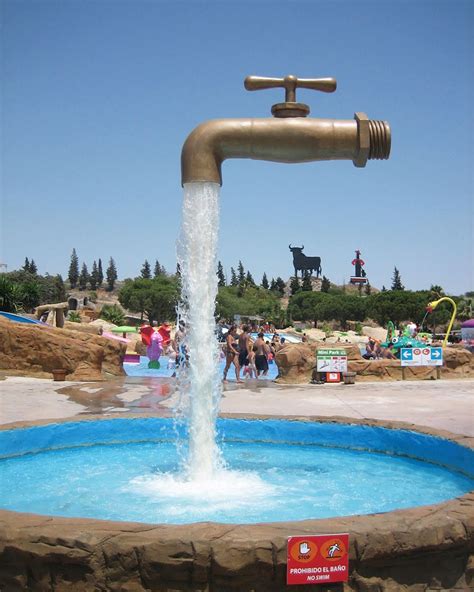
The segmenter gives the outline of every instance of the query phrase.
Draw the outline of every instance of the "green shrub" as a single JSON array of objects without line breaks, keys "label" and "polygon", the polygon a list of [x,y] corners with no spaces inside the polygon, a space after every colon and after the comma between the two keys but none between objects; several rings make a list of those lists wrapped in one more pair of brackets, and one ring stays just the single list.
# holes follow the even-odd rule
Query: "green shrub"
[{"label": "green shrub", "polygon": [[82,322],[80,314],[76,311],[69,311],[67,319],[68,320],[71,322],[80,323]]},{"label": "green shrub", "polygon": [[123,325],[125,321],[125,316],[123,311],[117,304],[111,305],[105,304],[102,308],[100,315],[100,317],[108,322],[112,323],[116,325]]},{"label": "green shrub", "polygon": [[332,334],[333,333],[331,328],[329,324],[325,323],[324,323],[322,327],[322,330],[325,334],[326,338],[330,337]]}]

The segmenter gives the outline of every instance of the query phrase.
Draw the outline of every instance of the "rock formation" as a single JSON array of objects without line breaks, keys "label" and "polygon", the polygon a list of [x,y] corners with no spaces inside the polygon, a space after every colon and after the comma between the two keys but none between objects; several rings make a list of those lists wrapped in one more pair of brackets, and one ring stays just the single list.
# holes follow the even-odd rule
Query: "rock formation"
[{"label": "rock formation", "polygon": [[294,384],[301,383],[307,383],[311,380],[311,375],[316,363],[315,352],[315,347],[304,343],[299,344],[289,344],[285,345],[276,353],[275,360],[279,371],[278,382]]},{"label": "rock formation", "polygon": [[[356,381],[391,380],[400,380],[404,379],[410,380],[436,378],[436,367],[407,367],[403,371],[399,360],[365,360],[361,355],[359,348],[356,344],[330,344],[319,342],[308,344],[287,344],[276,354],[275,359],[279,372],[277,382],[291,384],[309,383],[316,365],[317,350],[321,348],[330,348],[345,349],[348,357],[348,371],[357,373]],[[461,346],[450,346],[443,351],[444,365],[440,368],[441,378],[474,378],[474,355]]]},{"label": "rock formation", "polygon": [[65,369],[67,380],[102,380],[108,377],[125,375],[122,364],[126,346],[120,342],[109,340],[100,336],[74,330],[54,328],[29,324],[15,323],[0,317],[0,370],[10,371],[14,374],[50,378],[54,369]]}]

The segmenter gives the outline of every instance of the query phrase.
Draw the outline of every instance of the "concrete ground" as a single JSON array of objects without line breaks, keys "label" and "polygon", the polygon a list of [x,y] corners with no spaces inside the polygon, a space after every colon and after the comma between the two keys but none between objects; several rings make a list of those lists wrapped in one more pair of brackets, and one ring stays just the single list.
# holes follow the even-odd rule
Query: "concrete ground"
[{"label": "concrete ground", "polygon": [[[449,431],[468,436],[474,436],[474,380],[411,381],[362,383],[353,385],[334,384],[289,386],[254,380],[242,385],[228,383],[225,387],[220,409],[221,413],[248,413],[266,415],[312,415],[404,421]],[[41,419],[56,419],[87,414],[128,414],[150,412],[160,415],[169,415],[175,400],[174,380],[146,378],[127,378],[106,382],[55,382],[51,380],[17,377],[8,377],[0,381],[0,424]]]}]

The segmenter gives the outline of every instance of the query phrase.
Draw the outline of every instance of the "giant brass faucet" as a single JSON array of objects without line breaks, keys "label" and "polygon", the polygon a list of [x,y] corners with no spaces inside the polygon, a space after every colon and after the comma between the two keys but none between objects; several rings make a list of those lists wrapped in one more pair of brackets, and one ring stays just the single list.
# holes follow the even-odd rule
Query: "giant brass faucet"
[{"label": "giant brass faucet", "polygon": [[286,88],[285,102],[272,105],[273,118],[251,118],[210,120],[199,125],[190,134],[183,145],[181,162],[182,184],[197,182],[213,182],[222,185],[221,165],[224,160],[231,158],[246,158],[288,163],[294,163],[327,160],[350,160],[358,167],[364,167],[369,159],[389,159],[391,143],[391,132],[387,122],[371,120],[363,113],[355,113],[353,120],[343,120],[307,118],[310,110],[308,106],[296,101],[296,88],[304,88],[328,92],[335,92],[337,84],[334,78],[310,79],[300,79],[290,75],[283,78],[270,78],[249,76],[244,80],[245,88],[251,91],[279,87]]}]

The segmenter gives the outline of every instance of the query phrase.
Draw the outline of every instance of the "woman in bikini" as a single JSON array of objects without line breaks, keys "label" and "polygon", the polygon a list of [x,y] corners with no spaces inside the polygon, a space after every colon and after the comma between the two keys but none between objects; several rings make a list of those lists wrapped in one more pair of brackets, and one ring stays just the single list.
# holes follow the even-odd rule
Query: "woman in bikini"
[{"label": "woman in bikini", "polygon": [[229,329],[226,338],[225,349],[226,359],[226,363],[223,374],[223,381],[227,383],[227,374],[231,364],[234,364],[237,383],[241,383],[240,376],[239,353],[236,329],[236,325],[232,325]]}]

